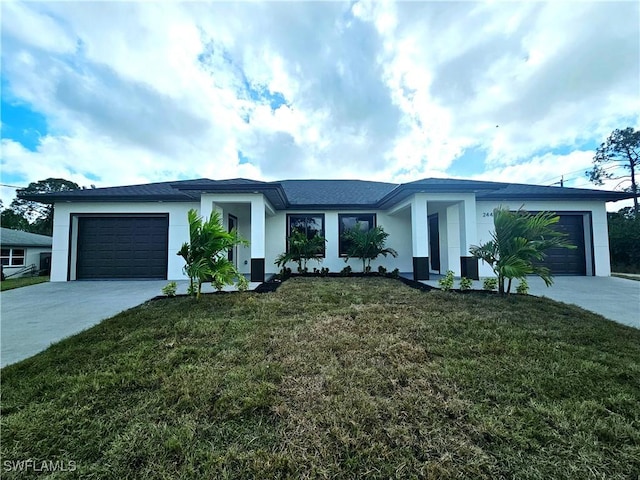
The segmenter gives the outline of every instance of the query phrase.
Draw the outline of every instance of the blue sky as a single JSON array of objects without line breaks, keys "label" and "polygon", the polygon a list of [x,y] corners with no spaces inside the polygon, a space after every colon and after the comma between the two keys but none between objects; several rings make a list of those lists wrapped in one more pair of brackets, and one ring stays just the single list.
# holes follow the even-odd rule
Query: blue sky
[{"label": "blue sky", "polygon": [[[428,177],[455,177],[544,184],[557,183],[564,174],[566,185],[591,187],[582,173],[589,168],[595,149],[614,128],[640,127],[640,7],[637,2],[366,2],[129,2],[10,2],[1,3],[2,67],[2,184],[22,186],[51,176],[67,178],[83,185],[107,186],[191,178],[355,178],[399,182]],[[6,206],[14,196],[14,189],[3,187],[0,192]]]}]

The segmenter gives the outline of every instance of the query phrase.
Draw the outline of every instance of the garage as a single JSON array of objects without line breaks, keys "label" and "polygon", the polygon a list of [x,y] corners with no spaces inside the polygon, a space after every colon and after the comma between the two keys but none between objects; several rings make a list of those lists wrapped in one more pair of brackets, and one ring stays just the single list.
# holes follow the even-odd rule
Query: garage
[{"label": "garage", "polygon": [[168,245],[168,215],[129,215],[127,216],[78,216],[78,225],[76,275],[77,279],[167,279]]},{"label": "garage", "polygon": [[576,249],[558,248],[553,248],[546,251],[547,255],[543,263],[549,268],[554,275],[586,275],[586,265],[584,223],[584,214],[559,214],[560,220],[556,226],[556,229],[568,235],[568,241],[577,247]]}]

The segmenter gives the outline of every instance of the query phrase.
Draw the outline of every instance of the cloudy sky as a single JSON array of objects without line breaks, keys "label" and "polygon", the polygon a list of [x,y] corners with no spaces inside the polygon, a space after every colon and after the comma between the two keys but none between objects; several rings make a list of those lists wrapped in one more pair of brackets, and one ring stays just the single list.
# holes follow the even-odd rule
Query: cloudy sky
[{"label": "cloudy sky", "polygon": [[[640,2],[414,2],[388,3],[362,1],[340,2],[43,2],[1,2],[2,184],[22,186],[46,177],[63,177],[84,185],[106,186],[205,177],[215,179],[241,177],[265,180],[293,178],[355,178],[399,182],[434,176],[512,181],[548,185],[559,181],[563,173],[569,186],[590,186],[583,173],[589,166],[595,150],[614,128],[640,127]],[[3,186],[1,195],[6,207],[16,191]]]}]

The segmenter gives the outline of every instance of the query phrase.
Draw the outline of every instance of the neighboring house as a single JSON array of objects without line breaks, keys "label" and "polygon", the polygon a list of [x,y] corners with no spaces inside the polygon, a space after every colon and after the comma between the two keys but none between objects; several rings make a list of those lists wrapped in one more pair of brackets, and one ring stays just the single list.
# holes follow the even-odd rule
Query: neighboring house
[{"label": "neighboring house", "polygon": [[[416,280],[428,279],[430,273],[443,273],[448,270],[472,278],[491,275],[491,269],[470,256],[468,247],[489,240],[493,226],[492,209],[501,206],[515,210],[523,208],[529,211],[553,211],[560,215],[560,224],[578,249],[557,249],[550,253],[546,262],[555,274],[609,276],[610,266],[605,202],[630,198],[630,194],[610,191],[449,179],[426,179],[403,184],[350,180],[292,180],[265,182],[243,179],[221,180],[198,179],[193,180],[27,195],[22,198],[55,204],[51,281],[106,278],[137,278],[184,279],[183,260],[176,253],[189,236],[187,211],[193,208],[206,218],[215,210],[220,212],[225,226],[234,227],[251,243],[248,247],[238,247],[229,255],[242,273],[250,274],[251,281],[263,281],[265,277],[278,271],[274,261],[287,247],[286,239],[292,228],[300,228],[310,236],[318,233],[327,239],[321,265],[336,273],[346,266],[340,232],[358,222],[365,226],[381,225],[390,235],[386,244],[398,252],[398,258],[381,258],[371,264],[374,270],[380,265],[412,274]],[[349,262],[356,272],[360,264],[356,259]]]},{"label": "neighboring house", "polygon": [[52,237],[4,228],[0,228],[0,260],[2,267],[2,273],[7,277],[16,278],[21,276],[30,275],[41,273],[45,274],[49,273],[51,263]]}]

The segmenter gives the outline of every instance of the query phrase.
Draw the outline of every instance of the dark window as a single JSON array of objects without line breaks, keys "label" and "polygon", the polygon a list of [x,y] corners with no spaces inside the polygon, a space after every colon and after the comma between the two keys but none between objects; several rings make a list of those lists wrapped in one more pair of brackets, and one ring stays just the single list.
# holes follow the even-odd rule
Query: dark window
[{"label": "dark window", "polygon": [[339,214],[339,255],[345,257],[350,246],[350,242],[342,238],[344,232],[350,229],[355,228],[357,224],[360,224],[360,230],[367,231],[376,227],[376,214]]},{"label": "dark window", "polygon": [[25,263],[25,249],[1,249],[0,256],[0,264],[8,266],[23,266]]},{"label": "dark window", "polygon": [[[312,239],[316,234],[324,238],[325,237],[324,218],[324,214],[289,214],[287,217],[287,237],[289,237],[294,229],[299,231],[305,233],[308,239]],[[322,256],[324,257],[325,253],[325,250],[323,246]]]}]

